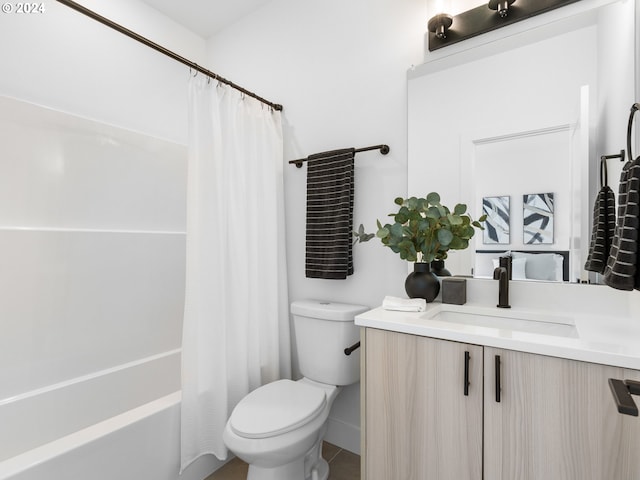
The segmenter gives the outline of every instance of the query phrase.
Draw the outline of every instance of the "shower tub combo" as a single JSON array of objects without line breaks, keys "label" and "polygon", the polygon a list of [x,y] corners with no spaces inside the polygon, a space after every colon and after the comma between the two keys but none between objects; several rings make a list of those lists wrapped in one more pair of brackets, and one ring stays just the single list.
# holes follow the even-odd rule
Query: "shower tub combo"
[{"label": "shower tub combo", "polygon": [[203,457],[179,476],[180,436],[180,350],[177,349],[16,396],[0,400],[0,480],[65,480],[90,478],[94,480],[138,480],[143,479],[166,480],[201,480],[219,466],[211,456]]}]

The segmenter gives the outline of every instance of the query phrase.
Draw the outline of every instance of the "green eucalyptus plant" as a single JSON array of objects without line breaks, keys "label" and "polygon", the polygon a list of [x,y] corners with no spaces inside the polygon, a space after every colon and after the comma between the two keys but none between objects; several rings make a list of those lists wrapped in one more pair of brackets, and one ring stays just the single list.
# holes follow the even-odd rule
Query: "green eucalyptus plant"
[{"label": "green eucalyptus plant", "polygon": [[[483,230],[481,223],[486,220],[486,215],[481,216],[478,221],[474,221],[466,212],[467,208],[466,204],[457,204],[452,211],[440,203],[439,193],[431,192],[424,198],[413,197],[405,199],[399,197],[393,201],[400,207],[397,213],[388,214],[394,219],[394,223],[382,225],[378,219],[377,223],[378,229],[376,235],[383,244],[399,255],[403,260],[429,263],[434,260],[446,260],[449,250],[459,250],[466,249],[477,228]],[[372,238],[372,234],[366,234],[362,225],[358,232],[353,232],[357,242],[364,242]]]}]

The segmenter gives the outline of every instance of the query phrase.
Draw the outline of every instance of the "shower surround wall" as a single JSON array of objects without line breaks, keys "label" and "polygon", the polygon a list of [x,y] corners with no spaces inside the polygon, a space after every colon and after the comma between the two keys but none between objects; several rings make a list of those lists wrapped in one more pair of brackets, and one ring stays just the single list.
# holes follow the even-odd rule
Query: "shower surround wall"
[{"label": "shower surround wall", "polygon": [[[0,480],[63,479],[72,472],[80,478],[152,478],[175,480],[179,465],[180,338],[184,294],[186,147],[4,97],[0,97],[0,143],[3,152],[0,167],[0,287],[4,293],[0,308],[3,334],[0,338],[0,425]],[[212,458],[198,463],[183,479],[197,480],[213,468]],[[127,451],[143,443],[146,447],[127,462],[128,470],[123,473],[117,459],[130,455]]]},{"label": "shower surround wall", "polygon": [[[184,290],[186,151],[186,83],[189,73],[185,67],[55,2],[47,2],[44,14],[0,14],[0,37],[3,74],[0,78],[0,218],[0,330],[0,417],[5,427],[0,434],[0,478],[39,479],[87,478],[136,480],[142,478],[177,480],[179,464],[179,366]],[[82,3],[195,61],[202,61],[206,42],[141,3],[124,1]],[[218,465],[209,458],[181,478],[199,480]],[[49,458],[48,462],[15,477],[22,465],[37,463]],[[124,449],[132,452],[123,469]]]},{"label": "shower surround wall", "polygon": [[0,143],[3,152],[0,167],[0,285],[4,293],[0,308],[3,334],[0,338],[0,364],[7,375],[0,384],[0,399],[9,399],[62,382],[180,347],[184,270],[185,147],[0,96]]}]

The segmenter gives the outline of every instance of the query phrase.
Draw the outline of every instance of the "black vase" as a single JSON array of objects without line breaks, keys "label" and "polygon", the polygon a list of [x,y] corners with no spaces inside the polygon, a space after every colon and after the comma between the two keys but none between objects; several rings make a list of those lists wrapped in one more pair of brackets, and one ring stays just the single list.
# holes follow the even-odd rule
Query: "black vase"
[{"label": "black vase", "polygon": [[445,265],[444,260],[433,260],[431,263],[431,270],[436,276],[440,277],[447,276],[451,276],[451,272],[445,268]]},{"label": "black vase", "polygon": [[440,285],[438,280],[431,270],[429,263],[422,263],[416,262],[414,265],[414,272],[409,274],[405,282],[405,288],[407,295],[411,298],[423,298],[428,302],[432,302],[437,296],[440,290]]}]

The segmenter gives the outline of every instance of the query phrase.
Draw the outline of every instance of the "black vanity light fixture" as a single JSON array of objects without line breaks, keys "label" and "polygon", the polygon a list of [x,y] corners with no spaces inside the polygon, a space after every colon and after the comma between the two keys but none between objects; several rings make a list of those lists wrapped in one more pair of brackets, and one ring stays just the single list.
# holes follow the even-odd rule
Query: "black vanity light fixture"
[{"label": "black vanity light fixture", "polygon": [[484,4],[453,16],[443,12],[435,15],[428,21],[428,36],[429,52],[441,48],[534,16],[578,1],[580,0],[490,0],[488,4]]},{"label": "black vanity light fixture", "polygon": [[453,17],[450,15],[445,13],[441,13],[433,16],[428,22],[428,30],[435,35],[436,38],[441,39],[446,39],[446,35],[448,30],[451,26],[453,22]]},{"label": "black vanity light fixture", "polygon": [[515,0],[490,0],[488,4],[488,8],[497,12],[501,18],[507,17],[508,14],[509,6],[515,2]]}]

